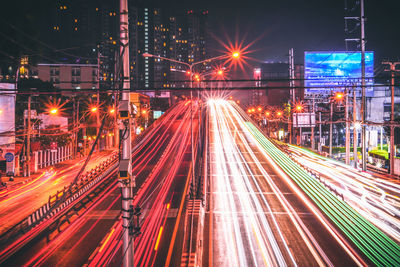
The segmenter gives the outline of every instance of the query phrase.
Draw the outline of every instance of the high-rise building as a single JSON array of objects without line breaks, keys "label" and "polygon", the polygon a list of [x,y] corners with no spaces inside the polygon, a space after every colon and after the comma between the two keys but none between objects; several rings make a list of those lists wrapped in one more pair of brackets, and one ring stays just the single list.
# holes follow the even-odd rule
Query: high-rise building
[{"label": "high-rise building", "polygon": [[[154,55],[172,59],[190,64],[198,61],[203,60],[207,57],[208,34],[207,25],[207,11],[197,12],[197,13],[192,10],[182,13],[171,13],[159,8],[149,7],[132,4],[129,8],[130,52],[131,86],[137,90],[146,90],[150,96],[159,96],[170,97],[171,88],[184,87],[189,84],[181,82],[189,79],[185,72],[189,69],[185,65],[161,59],[143,57],[143,53],[149,53]],[[201,64],[198,69],[205,68]]]},{"label": "high-rise building", "polygon": [[100,85],[101,88],[110,88],[113,84],[115,77],[113,77],[116,53],[119,49],[118,42],[119,30],[118,1],[102,1],[102,2],[91,0],[86,1],[70,0],[62,0],[54,3],[51,12],[48,26],[50,32],[45,32],[42,39],[53,48],[47,53],[52,60],[51,64],[57,63],[68,64],[97,64],[99,69]]}]

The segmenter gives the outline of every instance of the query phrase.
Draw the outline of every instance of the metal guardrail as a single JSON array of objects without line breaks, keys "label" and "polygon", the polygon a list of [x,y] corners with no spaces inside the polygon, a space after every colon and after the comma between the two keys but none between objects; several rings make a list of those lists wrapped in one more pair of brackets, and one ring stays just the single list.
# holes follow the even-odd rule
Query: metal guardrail
[{"label": "metal guardrail", "polygon": [[[36,210],[31,214],[9,229],[0,236],[1,243],[4,245],[11,240],[17,237],[22,233],[26,233],[40,223],[41,221],[49,219],[61,211],[65,210],[78,198],[90,190],[95,185],[110,173],[117,167],[118,154],[114,153],[111,157],[101,163],[94,168],[84,174],[77,184],[71,188],[69,192],[69,187],[65,187],[61,190],[50,196],[48,202]],[[55,206],[64,194],[69,194],[65,201],[56,207]],[[104,172],[100,176],[99,174],[100,170]]]},{"label": "metal guardrail", "polygon": [[288,155],[291,160],[292,160],[311,175],[312,177],[316,179],[327,188],[330,192],[334,193],[337,197],[340,197],[344,202],[345,200],[343,194],[338,192],[337,190],[328,183],[327,184],[326,180],[321,177],[320,173],[306,166],[301,163],[295,158],[292,156],[291,152],[289,152],[286,145],[279,144],[274,140],[270,138],[269,140],[277,147],[286,154]]},{"label": "metal guardrail", "polygon": [[[28,226],[33,226],[38,223],[45,218],[48,219],[50,218],[66,207],[70,205],[73,201],[89,190],[90,190],[92,186],[101,180],[117,167],[117,166],[113,166],[113,168],[109,168],[112,164],[116,165],[115,161],[118,159],[118,154],[114,153],[112,156],[84,174],[80,180],[71,188],[71,192],[69,187],[64,187],[61,191],[57,191],[54,195],[50,195],[48,202],[33,213],[27,217]],[[71,195],[57,207],[49,215],[48,213],[58,202],[62,196],[67,194]],[[104,172],[105,169],[110,169]],[[103,172],[101,175],[97,175],[102,172]]]}]

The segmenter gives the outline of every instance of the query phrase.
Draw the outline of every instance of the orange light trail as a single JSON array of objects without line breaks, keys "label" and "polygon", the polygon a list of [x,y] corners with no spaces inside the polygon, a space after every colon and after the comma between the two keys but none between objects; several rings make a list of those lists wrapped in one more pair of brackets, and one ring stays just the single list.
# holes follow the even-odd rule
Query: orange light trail
[{"label": "orange light trail", "polygon": [[157,251],[161,237],[163,230],[163,226],[161,226],[159,232],[156,243],[154,249],[156,251]]},{"label": "orange light trail", "polygon": [[54,177],[56,173],[53,173],[50,177],[37,185],[31,188],[30,189],[13,196],[4,200],[0,202],[0,204],[2,204],[16,198],[33,190],[39,187],[45,183],[53,177]]},{"label": "orange light trail", "polygon": [[108,242],[113,233],[114,233],[115,229],[114,227],[112,230],[108,235],[106,239],[102,245],[99,250],[99,253],[102,252],[102,251]]}]

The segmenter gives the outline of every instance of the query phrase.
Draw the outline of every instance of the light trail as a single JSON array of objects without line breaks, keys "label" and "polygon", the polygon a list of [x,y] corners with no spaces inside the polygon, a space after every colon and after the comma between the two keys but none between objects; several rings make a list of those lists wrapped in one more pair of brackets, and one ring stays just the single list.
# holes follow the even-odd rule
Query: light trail
[{"label": "light trail", "polygon": [[289,146],[288,150],[295,159],[301,164],[319,173],[324,180],[324,183],[338,192],[343,197],[345,201],[366,218],[398,242],[400,242],[400,188],[399,184],[376,177],[368,173],[362,172],[339,162],[318,155],[301,148],[294,146]]},{"label": "light trail", "polygon": [[396,266],[400,265],[400,248],[396,243],[358,213],[345,202],[340,200],[329,191],[319,182],[298,165],[293,162],[288,156],[281,151],[264,136],[255,126],[248,122],[247,125],[249,130],[269,155],[311,199],[330,219],[346,236],[350,240],[376,265],[392,265]]},{"label": "light trail", "polygon": [[[265,199],[251,168],[236,143],[236,138],[244,138],[238,129],[231,129],[235,123],[232,117],[232,110],[226,110],[229,106],[228,101],[211,99],[208,103],[213,145],[211,151],[213,164],[211,173],[216,175],[212,178],[216,188],[212,189],[213,199],[213,213],[217,222],[214,227],[215,236],[222,236],[223,240],[215,245],[217,250],[216,254],[222,254],[217,260],[216,265],[231,266],[257,266],[261,265],[270,266],[284,266],[288,265],[297,266],[294,258],[280,229],[270,205]],[[269,212],[272,224],[267,219],[265,212]]]},{"label": "light trail", "polygon": [[[180,103],[171,110],[158,126],[149,133],[154,140],[153,141],[146,137],[147,143],[143,143],[142,149],[141,153],[136,153],[139,158],[133,157],[135,161],[133,172],[137,177],[143,172],[146,174],[134,198],[133,203],[134,206],[140,206],[142,210],[141,221],[141,234],[134,241],[135,252],[134,261],[134,266],[153,266],[163,241],[163,236],[166,234],[165,227],[168,212],[171,206],[171,202],[174,192],[171,192],[171,187],[182,162],[184,156],[190,146],[190,128],[188,124],[190,120],[190,115],[188,101]],[[90,263],[90,266],[106,265],[115,257],[122,256],[116,252],[121,251],[122,247],[121,237],[124,231],[120,222],[114,227],[116,229],[101,252],[98,252]],[[149,172],[148,165],[158,157],[159,159]],[[199,112],[197,103],[194,107],[196,112]],[[160,126],[162,123],[165,129],[161,130]],[[162,154],[160,158],[155,155]]]},{"label": "light trail", "polygon": [[[253,151],[250,146],[243,134],[241,134],[240,138],[242,142],[245,146],[247,151],[258,168],[278,199],[282,206],[285,210],[294,226],[319,266],[322,266],[326,264],[329,266],[334,266],[329,259],[305,225],[295,210],[292,206],[286,199],[283,194],[270,176],[265,170],[255,154],[261,150]],[[240,130],[235,126],[235,131],[239,132],[242,131],[248,133],[243,119],[232,105],[226,104],[229,111],[235,118],[237,123],[239,124]],[[254,184],[255,183],[259,192],[262,192],[255,180],[253,175]],[[261,195],[265,203],[267,202],[264,196]],[[244,157],[242,161],[245,161]]]}]

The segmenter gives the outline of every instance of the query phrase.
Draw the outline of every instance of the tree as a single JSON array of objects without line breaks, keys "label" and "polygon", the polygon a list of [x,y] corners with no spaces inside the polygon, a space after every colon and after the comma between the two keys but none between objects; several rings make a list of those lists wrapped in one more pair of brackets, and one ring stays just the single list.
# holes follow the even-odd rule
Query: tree
[{"label": "tree", "polygon": [[[395,145],[396,145],[400,144],[400,129],[399,127],[395,127],[394,130],[394,141]],[[390,130],[390,126],[384,126],[384,130],[387,137],[390,137],[391,133]],[[400,124],[400,116],[395,116],[394,123],[396,124]]]}]

